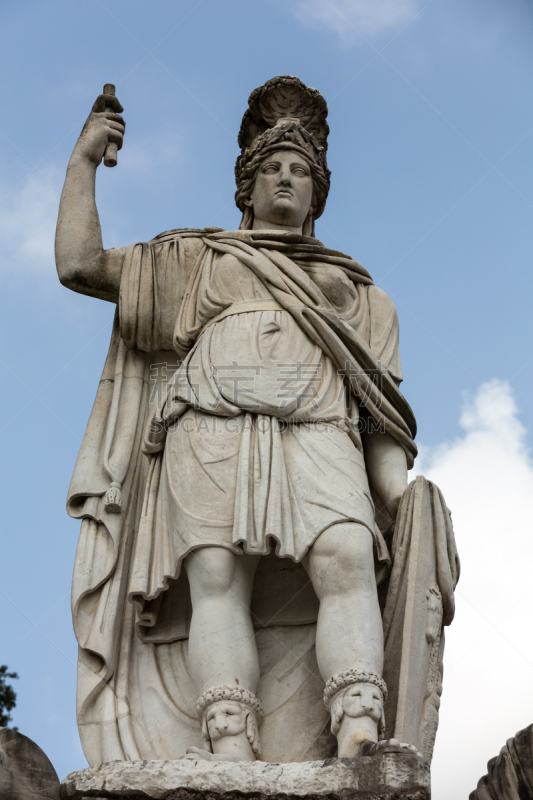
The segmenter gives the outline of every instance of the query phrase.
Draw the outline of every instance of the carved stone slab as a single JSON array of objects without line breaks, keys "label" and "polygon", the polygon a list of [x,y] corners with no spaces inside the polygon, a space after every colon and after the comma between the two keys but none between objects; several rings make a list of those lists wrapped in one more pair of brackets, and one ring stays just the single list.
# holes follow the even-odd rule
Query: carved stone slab
[{"label": "carved stone slab", "polygon": [[80,800],[84,798],[134,800],[199,800],[205,798],[242,799],[243,795],[256,800],[263,798],[274,800],[290,797],[335,800],[339,798],[355,798],[363,800],[430,800],[430,766],[415,754],[388,752],[372,758],[368,757],[282,764],[256,761],[235,763],[182,760],[164,761],[111,762],[73,773],[64,780],[61,787],[61,799]]},{"label": "carved stone slab", "polygon": [[59,779],[51,763],[48,758],[38,745],[26,736],[15,730],[0,727],[0,800],[59,800],[60,792],[60,786]]}]

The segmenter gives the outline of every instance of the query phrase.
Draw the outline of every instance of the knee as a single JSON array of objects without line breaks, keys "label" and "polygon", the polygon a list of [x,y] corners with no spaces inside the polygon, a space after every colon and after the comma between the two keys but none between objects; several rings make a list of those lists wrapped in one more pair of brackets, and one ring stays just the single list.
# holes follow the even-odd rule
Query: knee
[{"label": "knee", "polygon": [[353,523],[334,525],[322,533],[313,546],[309,555],[309,573],[320,600],[326,595],[345,593],[366,584],[375,586],[375,572],[372,534],[364,525]]},{"label": "knee", "polygon": [[221,596],[231,592],[235,581],[237,556],[229,550],[221,547],[204,547],[192,552],[186,559],[184,565],[189,579],[192,600],[208,596]]}]

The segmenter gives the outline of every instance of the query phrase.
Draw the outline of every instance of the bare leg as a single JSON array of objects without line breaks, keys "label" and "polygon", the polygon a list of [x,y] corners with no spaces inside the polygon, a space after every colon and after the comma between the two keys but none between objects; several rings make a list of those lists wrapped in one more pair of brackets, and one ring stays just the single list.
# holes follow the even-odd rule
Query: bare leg
[{"label": "bare leg", "polygon": [[[229,549],[217,547],[205,547],[194,551],[186,558],[185,565],[190,584],[193,611],[189,637],[189,664],[199,694],[213,687],[224,685],[244,688],[255,694],[259,679],[259,663],[250,611],[250,604],[254,576],[259,557],[233,554]],[[246,732],[241,731],[234,735],[229,733],[211,738],[214,753],[232,756],[240,760],[255,760]],[[213,719],[213,727],[218,721]]]},{"label": "bare leg", "polygon": [[[316,647],[319,669],[325,681],[342,671],[351,668],[361,669],[381,676],[383,665],[383,638],[381,617],[376,587],[372,536],[365,526],[354,523],[342,523],[331,527],[322,533],[308,553],[305,564],[320,602]],[[340,757],[351,757],[357,754],[360,742],[364,740],[378,741],[378,716],[375,712],[379,696],[366,686],[360,696],[349,701],[359,703],[360,713],[356,717],[344,714],[337,734]]]}]

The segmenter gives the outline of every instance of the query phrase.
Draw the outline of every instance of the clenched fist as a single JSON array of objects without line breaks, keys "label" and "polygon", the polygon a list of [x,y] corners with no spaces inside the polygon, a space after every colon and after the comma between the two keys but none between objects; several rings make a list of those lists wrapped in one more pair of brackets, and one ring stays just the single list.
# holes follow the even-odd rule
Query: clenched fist
[{"label": "clenched fist", "polygon": [[116,144],[118,149],[122,149],[125,126],[125,122],[120,113],[124,110],[115,96],[102,94],[96,99],[91,112],[82,130],[74,151],[75,156],[89,161],[98,166],[101,162],[108,144],[112,142]]}]

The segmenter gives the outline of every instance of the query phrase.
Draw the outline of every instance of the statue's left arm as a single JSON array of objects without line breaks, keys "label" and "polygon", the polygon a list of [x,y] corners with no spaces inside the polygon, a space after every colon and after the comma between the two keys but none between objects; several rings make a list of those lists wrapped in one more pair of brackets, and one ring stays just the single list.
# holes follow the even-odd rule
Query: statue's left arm
[{"label": "statue's left arm", "polygon": [[374,429],[361,433],[365,457],[366,467],[370,483],[385,507],[390,516],[395,519],[402,495],[407,486],[407,459],[405,450],[390,434]]},{"label": "statue's left arm", "polygon": [[[408,464],[406,452],[400,443],[391,435],[383,431],[369,419],[367,429],[361,433],[367,471],[370,483],[391,517],[395,519],[401,497],[407,486]],[[372,350],[397,385],[402,381],[402,375],[399,348],[399,327],[396,309],[390,296],[382,289],[376,286],[370,286],[368,292],[370,328],[369,335],[369,342]]]}]

